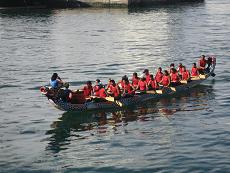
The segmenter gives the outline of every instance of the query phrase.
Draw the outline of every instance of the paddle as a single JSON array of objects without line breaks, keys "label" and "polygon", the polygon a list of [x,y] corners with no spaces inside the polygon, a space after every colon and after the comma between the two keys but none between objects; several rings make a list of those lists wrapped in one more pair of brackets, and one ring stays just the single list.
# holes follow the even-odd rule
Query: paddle
[{"label": "paddle", "polygon": [[185,84],[189,83],[188,82],[187,80],[181,80],[180,83]]},{"label": "paddle", "polygon": [[156,94],[156,91],[154,90],[147,90],[146,93],[149,94]]},{"label": "paddle", "polygon": [[193,76],[192,75],[191,80],[200,80],[200,77],[198,76]]},{"label": "paddle", "polygon": [[176,92],[176,88],[174,87],[170,87],[171,90],[175,92]]},{"label": "paddle", "polygon": [[169,89],[175,92],[176,92],[176,88],[174,87],[165,87],[162,89],[156,90],[157,95],[158,94],[162,94],[165,93],[165,88],[166,90]]},{"label": "paddle", "polygon": [[124,105],[119,101],[114,99],[116,98],[110,96],[109,97],[105,97],[105,100],[116,103],[118,106],[122,107]]},{"label": "paddle", "polygon": [[201,74],[199,75],[200,79],[206,79],[207,77],[207,75],[205,74]]}]

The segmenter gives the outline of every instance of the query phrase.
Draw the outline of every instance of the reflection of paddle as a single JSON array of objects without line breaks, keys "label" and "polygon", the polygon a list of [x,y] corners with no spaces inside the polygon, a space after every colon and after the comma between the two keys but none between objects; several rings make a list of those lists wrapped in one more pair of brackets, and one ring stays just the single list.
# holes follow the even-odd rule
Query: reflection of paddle
[{"label": "reflection of paddle", "polygon": [[118,106],[122,107],[124,105],[119,101],[115,99],[116,98],[109,96],[111,97],[105,97],[105,100],[116,103]]},{"label": "reflection of paddle", "polygon": [[107,99],[95,96],[90,96],[90,98],[92,101],[99,102],[105,102],[106,100]]}]

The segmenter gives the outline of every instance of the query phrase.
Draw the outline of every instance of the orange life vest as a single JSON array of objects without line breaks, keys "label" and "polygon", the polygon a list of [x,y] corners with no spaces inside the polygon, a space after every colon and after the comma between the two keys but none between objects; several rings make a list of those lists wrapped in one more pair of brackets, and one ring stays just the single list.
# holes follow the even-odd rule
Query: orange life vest
[{"label": "orange life vest", "polygon": [[94,95],[99,97],[99,93],[100,87],[97,85],[96,85],[93,87]]},{"label": "orange life vest", "polygon": [[105,94],[105,89],[103,88],[102,87],[99,91],[99,97],[103,98],[107,97],[106,92]]},{"label": "orange life vest", "polygon": [[146,78],[146,79],[147,84],[150,80],[150,74],[149,74],[145,76]]},{"label": "orange life vest", "polygon": [[139,80],[139,78],[137,78],[133,77],[132,80],[132,84],[135,88],[138,84]]},{"label": "orange life vest", "polygon": [[201,68],[205,68],[206,64],[206,60],[204,59],[200,59],[199,62]]},{"label": "orange life vest", "polygon": [[154,80],[150,80],[149,83],[150,87],[153,89],[158,89],[159,87],[159,85],[157,83],[155,79]]},{"label": "orange life vest", "polygon": [[139,85],[139,89],[142,91],[145,91],[147,89],[146,86],[146,81],[144,81],[140,80],[138,84]]},{"label": "orange life vest", "polygon": [[133,92],[132,86],[128,83],[129,84],[124,84],[124,88],[122,89],[124,89],[125,93],[132,94]]},{"label": "orange life vest", "polygon": [[119,92],[117,86],[110,85],[110,87],[109,88],[113,95],[113,97],[118,97],[119,96]]},{"label": "orange life vest", "polygon": [[171,81],[175,83],[178,83],[179,81],[179,77],[177,73],[172,73],[171,76]]},{"label": "orange life vest", "polygon": [[89,97],[90,96],[93,89],[92,87],[85,86],[83,89],[84,95],[85,97]]},{"label": "orange life vest", "polygon": [[191,76],[199,76],[198,69],[194,67],[193,67],[191,71]]},{"label": "orange life vest", "polygon": [[183,71],[182,76],[182,80],[188,80],[189,78],[189,71],[187,70],[185,71]]},{"label": "orange life vest", "polygon": [[167,86],[171,83],[170,82],[169,76],[163,76],[162,80],[162,84],[163,86]]},{"label": "orange life vest", "polygon": [[158,83],[162,80],[163,76],[164,76],[162,72],[157,72],[155,78]]}]

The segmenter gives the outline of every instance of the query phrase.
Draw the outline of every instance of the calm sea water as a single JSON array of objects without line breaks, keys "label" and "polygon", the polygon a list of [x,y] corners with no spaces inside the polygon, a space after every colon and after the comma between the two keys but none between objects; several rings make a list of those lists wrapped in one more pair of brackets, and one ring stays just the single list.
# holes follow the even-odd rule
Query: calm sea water
[{"label": "calm sea water", "polygon": [[[208,0],[201,4],[190,4],[179,6],[156,7],[144,9],[82,9],[54,10],[0,9],[0,16],[0,172],[229,172],[230,168],[230,61],[230,0]],[[185,93],[172,98],[162,99],[158,101],[146,103],[137,107],[113,112],[65,113],[55,109],[39,91],[40,86],[47,85],[52,73],[57,72],[66,81],[70,82],[72,88],[80,88],[86,80],[94,80],[99,77],[105,83],[109,77],[118,80],[124,74],[131,75],[134,71],[139,72],[148,67],[153,74],[158,66],[166,68],[172,61],[176,64],[182,62],[189,67],[202,54],[216,55],[217,59],[216,77],[209,80],[189,93]]]}]

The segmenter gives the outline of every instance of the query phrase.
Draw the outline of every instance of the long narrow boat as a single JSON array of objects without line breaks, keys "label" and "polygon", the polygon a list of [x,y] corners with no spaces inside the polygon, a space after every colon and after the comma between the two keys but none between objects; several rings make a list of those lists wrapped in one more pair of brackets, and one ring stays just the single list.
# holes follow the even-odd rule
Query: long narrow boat
[{"label": "long narrow boat", "polygon": [[96,110],[113,109],[125,107],[135,105],[139,103],[142,103],[149,100],[155,100],[159,99],[163,97],[166,97],[179,93],[187,92],[192,88],[198,85],[204,81],[210,76],[214,76],[214,72],[216,64],[216,60],[213,56],[212,61],[212,63],[209,69],[205,74],[201,75],[197,78],[192,78],[192,80],[188,82],[184,82],[184,84],[176,86],[177,87],[169,87],[162,90],[152,91],[147,91],[146,93],[138,94],[138,93],[131,97],[125,98],[121,98],[115,101],[113,97],[109,97],[105,99],[92,99],[91,101],[87,101],[83,103],[73,103],[64,101],[58,97],[55,97],[55,96],[52,91],[53,90],[48,87],[41,87],[40,92],[48,98],[49,102],[50,102],[57,108],[63,111],[85,111]]}]

